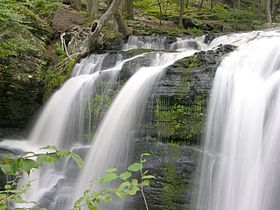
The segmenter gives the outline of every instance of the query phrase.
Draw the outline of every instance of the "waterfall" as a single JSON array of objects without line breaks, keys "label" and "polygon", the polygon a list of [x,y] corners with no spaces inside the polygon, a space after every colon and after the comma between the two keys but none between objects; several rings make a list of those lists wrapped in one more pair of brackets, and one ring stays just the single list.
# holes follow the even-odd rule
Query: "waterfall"
[{"label": "waterfall", "polygon": [[[280,108],[280,37],[278,32],[274,31],[258,32],[242,34],[234,42],[241,46],[237,50],[224,59],[217,71],[212,89],[208,111],[207,130],[206,129],[204,152],[202,162],[200,183],[198,196],[194,204],[194,209],[201,210],[279,210],[280,186],[279,178],[280,172],[279,162],[280,158],[280,122],[279,118]],[[233,34],[227,38],[222,36],[225,42],[233,38]]]},{"label": "waterfall", "polygon": [[[252,171],[248,165],[256,160],[265,165],[270,173],[275,173],[276,167],[267,167],[275,164],[271,155],[276,148],[272,142],[262,149],[264,142],[258,134],[271,141],[276,141],[276,137],[269,134],[278,130],[272,123],[277,112],[278,94],[277,88],[264,82],[270,80],[270,84],[277,84],[277,49],[278,44],[270,48],[272,41],[280,41],[275,37],[275,32],[252,32],[254,33],[231,34],[216,38],[208,45],[204,43],[204,36],[191,39],[179,39],[173,43],[165,38],[155,37],[139,37],[131,36],[123,48],[123,53],[129,54],[128,50],[137,49],[156,50],[156,52],[148,52],[126,59],[122,56],[117,56],[114,62],[107,65],[106,62],[111,54],[95,54],[83,59],[74,67],[72,75],[59,90],[57,90],[46,104],[27,141],[5,141],[0,143],[1,146],[22,149],[26,151],[37,151],[42,147],[53,144],[59,148],[68,148],[85,158],[84,168],[80,171],[71,160],[64,160],[54,166],[45,166],[35,173],[31,173],[31,179],[37,179],[32,185],[31,190],[25,195],[28,199],[40,202],[38,207],[46,207],[50,210],[69,210],[75,199],[80,197],[91,181],[102,176],[105,169],[115,167],[120,170],[125,170],[131,159],[134,148],[134,137],[138,122],[142,119],[146,105],[159,81],[164,74],[166,68],[178,60],[203,50],[213,49],[223,43],[241,45],[239,49],[224,61],[216,75],[220,75],[221,84],[217,82],[219,76],[216,77],[212,96],[216,101],[212,100],[209,110],[209,120],[208,125],[212,126],[207,133],[208,139],[212,138],[211,143],[206,143],[206,149],[202,173],[203,181],[198,201],[200,206],[205,206],[207,202],[213,205],[219,205],[215,198],[222,194],[230,193],[232,188],[220,190],[216,187],[222,185],[233,175],[223,176],[219,170],[227,170],[228,164],[221,158],[223,153],[222,148],[226,145],[225,154],[229,154],[230,146],[223,143],[222,138],[231,138],[242,135],[241,142],[248,138],[250,142],[258,141],[251,153],[258,154],[266,154],[263,160],[260,155],[255,158],[253,154],[245,161],[247,165],[242,167],[243,172],[237,175],[244,177],[249,170],[254,179],[265,181],[265,174],[252,173],[261,170],[256,166]],[[103,99],[109,90],[116,88],[116,96],[110,96],[113,101],[108,109],[102,101],[94,107],[108,112],[103,116],[94,116],[92,101],[100,94]],[[119,91],[114,85],[123,66],[130,62],[128,75],[132,75]],[[117,202],[110,206],[101,206],[101,209],[119,210],[128,204]],[[261,195],[252,179],[250,183],[243,184],[256,187],[254,199],[258,199]],[[242,69],[252,69],[253,63],[256,69],[252,72],[247,70],[246,79],[242,77]],[[230,77],[242,82],[242,88],[230,82]],[[148,59],[147,63],[142,65],[136,64],[137,60],[144,57]],[[238,133],[222,131],[222,129],[244,129]],[[267,193],[275,192],[274,183],[266,188]],[[239,157],[239,162],[231,165],[231,171],[240,164],[243,157]],[[274,199],[271,203],[276,203],[277,199],[272,196],[268,197],[264,195],[263,199],[269,200]],[[246,153],[250,145],[248,144],[241,148],[234,146]],[[242,134],[255,128],[258,132]],[[235,122],[237,116],[242,117],[242,122]],[[262,70],[271,65],[271,72]],[[246,80],[250,80],[253,84],[246,86]],[[227,115],[240,111],[235,117]],[[259,85],[267,87],[265,92]],[[216,206],[208,209],[220,210]],[[270,61],[264,59],[270,55]],[[216,181],[222,177],[223,182]],[[264,46],[268,51],[260,49]],[[250,111],[257,112],[254,116]],[[209,193],[216,189],[215,194]],[[101,190],[100,186],[94,190]],[[273,209],[265,205],[268,210]],[[218,95],[214,94],[215,88]],[[99,84],[103,84],[100,90]],[[236,191],[240,190],[236,185]],[[258,47],[258,52],[254,47]],[[223,204],[220,209],[224,208]]]},{"label": "waterfall", "polygon": [[[133,150],[133,131],[135,130],[136,122],[142,117],[145,106],[164,69],[176,61],[184,57],[194,54],[195,50],[191,50],[184,53],[159,53],[155,54],[154,62],[151,67],[144,67],[138,70],[129,80],[122,89],[112,104],[94,137],[91,150],[86,160],[84,168],[77,183],[74,198],[78,198],[82,195],[84,190],[88,187],[91,181],[101,177],[104,175],[104,170],[114,167],[124,171],[128,164],[130,154]],[[115,204],[108,209],[122,209],[123,201],[119,206]],[[95,190],[101,190],[98,186]],[[103,207],[106,209],[109,207]]]}]

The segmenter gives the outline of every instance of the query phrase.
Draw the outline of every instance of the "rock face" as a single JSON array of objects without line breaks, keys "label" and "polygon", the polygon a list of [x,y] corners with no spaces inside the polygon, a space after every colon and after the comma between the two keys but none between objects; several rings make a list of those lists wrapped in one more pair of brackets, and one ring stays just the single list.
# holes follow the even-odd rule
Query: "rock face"
[{"label": "rock face", "polygon": [[[189,209],[191,203],[192,193],[191,189],[193,182],[197,159],[199,155],[199,151],[192,148],[192,147],[185,145],[181,145],[161,143],[148,138],[140,139],[137,143],[137,147],[136,156],[140,155],[140,151],[149,153],[151,156],[145,166],[145,170],[148,170],[150,174],[154,175],[157,178],[151,181],[150,187],[145,188],[144,192],[148,203],[149,209],[154,210],[161,210],[165,209],[170,210],[184,210]],[[145,209],[142,197],[138,196],[135,201],[135,206],[131,209],[136,210],[141,210]]]},{"label": "rock face", "polygon": [[0,64],[0,123],[0,127],[25,127],[30,120],[31,117],[38,111],[41,106],[43,99],[44,82],[41,78],[41,73],[42,65],[40,52],[36,55],[22,55],[22,57],[10,57],[6,59],[1,59]]},{"label": "rock face", "polygon": [[194,56],[185,58],[177,62],[168,68],[164,77],[161,81],[154,95],[155,99],[150,107],[152,118],[152,126],[150,131],[153,137],[159,137],[163,139],[170,140],[177,142],[180,141],[193,144],[199,143],[201,132],[204,125],[206,111],[205,113],[207,98],[208,98],[215,72],[219,65],[224,55],[234,50],[234,46],[222,46],[213,52],[212,50],[205,52],[203,51],[195,54]]},{"label": "rock face", "polygon": [[[215,72],[224,56],[236,48],[228,45],[229,46],[220,46],[217,50],[204,52],[200,52],[191,57],[180,60],[168,68],[164,77],[160,83],[154,94],[154,100],[148,104],[147,110],[147,114],[142,125],[142,129],[138,134],[138,139],[135,154],[139,157],[141,153],[150,153],[151,157],[146,166],[147,170],[157,178],[151,181],[151,186],[145,190],[147,201],[151,210],[186,210],[191,209],[191,200],[193,195],[192,188],[196,183],[194,179],[195,169],[198,167],[200,151],[200,138],[203,130],[206,113],[206,103],[212,84],[214,78]],[[142,198],[137,197],[136,206],[132,209],[137,210],[145,209]]]}]

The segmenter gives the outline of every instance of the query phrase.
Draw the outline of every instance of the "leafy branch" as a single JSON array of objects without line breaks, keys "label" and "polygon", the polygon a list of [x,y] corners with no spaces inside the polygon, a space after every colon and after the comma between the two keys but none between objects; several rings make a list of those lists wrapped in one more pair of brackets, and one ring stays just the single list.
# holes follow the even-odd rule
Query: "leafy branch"
[{"label": "leafy branch", "polygon": [[65,157],[73,159],[80,168],[83,162],[79,156],[69,150],[60,150],[52,146],[48,146],[41,149],[42,153],[27,152],[23,153],[19,156],[4,156],[0,161],[0,168],[3,173],[8,177],[12,177],[12,180],[7,182],[3,190],[0,191],[0,210],[4,210],[10,207],[10,204],[35,203],[33,202],[28,202],[23,199],[22,195],[26,193],[31,186],[31,181],[23,185],[24,186],[16,190],[17,183],[23,172],[27,173],[29,175],[31,171],[39,168],[44,164],[49,164],[54,163],[60,160]]},{"label": "leafy branch", "polygon": [[[149,175],[147,170],[143,172],[144,163],[146,162],[145,156],[151,156],[146,153],[141,155],[139,162],[133,163],[127,168],[128,170],[118,174],[116,168],[112,168],[104,171],[107,173],[100,179],[91,183],[91,188],[85,190],[83,196],[76,201],[72,210],[81,210],[83,206],[87,206],[91,210],[97,210],[98,206],[101,202],[108,203],[118,198],[124,200],[128,196],[133,196],[137,194],[137,192],[141,192],[145,204],[146,210],[149,210],[146,198],[144,192],[144,187],[148,187],[150,183],[150,179],[154,179],[156,177]],[[92,189],[97,184],[104,184],[113,182],[114,181],[118,181],[119,184],[118,187],[105,189],[97,192]],[[138,175],[136,174],[140,175],[140,179],[134,178]]]}]

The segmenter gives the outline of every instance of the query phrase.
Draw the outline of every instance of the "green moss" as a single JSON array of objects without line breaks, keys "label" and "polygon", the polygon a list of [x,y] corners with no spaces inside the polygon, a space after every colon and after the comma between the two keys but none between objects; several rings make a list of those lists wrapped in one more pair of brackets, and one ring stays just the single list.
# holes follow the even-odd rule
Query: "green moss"
[{"label": "green moss", "polygon": [[76,62],[77,57],[73,57],[70,59],[66,58],[68,59],[62,61],[52,68],[48,69],[45,73],[43,73],[41,77],[46,81],[45,91],[44,94],[44,98],[47,99],[51,94],[55,90],[62,86],[63,83],[69,78],[70,78],[73,68]]},{"label": "green moss", "polygon": [[[182,182],[182,178],[177,172],[176,164],[170,162],[169,164],[168,162],[164,170],[164,176],[165,182],[164,182],[162,199],[164,208],[164,210],[177,210],[178,208],[177,206],[180,195],[185,191],[186,187],[185,183]],[[181,150],[179,146],[169,144],[168,147],[168,157],[169,159],[176,158],[181,156]]]},{"label": "green moss", "polygon": [[194,99],[193,103],[188,106],[184,104],[180,104],[166,105],[163,100],[157,100],[154,112],[155,118],[155,124],[157,129],[163,137],[167,137],[169,140],[180,139],[186,139],[190,143],[197,136],[201,134],[203,128],[205,117],[205,111],[206,101],[204,97],[198,94]]}]

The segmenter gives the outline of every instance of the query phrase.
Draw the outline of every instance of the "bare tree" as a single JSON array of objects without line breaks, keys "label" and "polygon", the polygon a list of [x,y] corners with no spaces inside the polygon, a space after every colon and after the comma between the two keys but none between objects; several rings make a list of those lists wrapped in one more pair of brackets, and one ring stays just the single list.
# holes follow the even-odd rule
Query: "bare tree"
[{"label": "bare tree", "polygon": [[183,28],[183,21],[184,7],[184,0],[180,0],[180,9],[179,22],[179,26]]},{"label": "bare tree", "polygon": [[270,0],[266,0],[265,2],[266,14],[266,21],[269,25],[270,24],[272,23],[271,10],[271,1]]},{"label": "bare tree", "polygon": [[132,33],[131,29],[127,27],[120,11],[120,4],[122,0],[113,0],[106,12],[104,13],[102,17],[97,20],[94,21],[91,26],[91,30],[88,41],[89,41],[88,46],[90,48],[95,45],[95,44],[98,40],[98,38],[101,32],[101,30],[105,24],[110,18],[114,17],[116,20],[120,32],[127,36],[128,35]]},{"label": "bare tree", "polygon": [[133,8],[133,0],[125,0],[125,9],[129,17],[132,18],[134,17]]},{"label": "bare tree", "polygon": [[87,0],[87,12],[89,16],[96,16],[98,15],[99,5],[99,0]]},{"label": "bare tree", "polygon": [[215,0],[211,0],[211,7],[210,5],[211,11],[213,9],[215,2]]},{"label": "bare tree", "polygon": [[199,9],[202,9],[204,1],[205,0],[201,0],[199,7]]},{"label": "bare tree", "polygon": [[240,7],[240,0],[234,0],[233,3],[234,8],[239,9]]},{"label": "bare tree", "polygon": [[81,0],[74,0],[73,3],[73,8],[76,10],[80,10],[81,8]]}]

